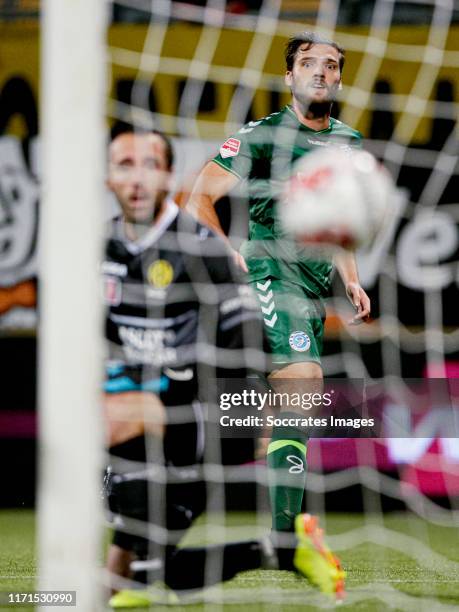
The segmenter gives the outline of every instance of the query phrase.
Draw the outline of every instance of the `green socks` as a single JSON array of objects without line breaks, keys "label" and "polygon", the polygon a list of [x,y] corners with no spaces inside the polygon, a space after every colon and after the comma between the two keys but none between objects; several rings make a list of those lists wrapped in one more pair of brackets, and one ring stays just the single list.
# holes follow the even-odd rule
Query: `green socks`
[{"label": "green socks", "polygon": [[306,478],[306,452],[307,436],[297,429],[290,427],[274,427],[267,453],[268,477],[272,516],[272,529],[276,531],[294,531],[294,518],[301,512]]}]

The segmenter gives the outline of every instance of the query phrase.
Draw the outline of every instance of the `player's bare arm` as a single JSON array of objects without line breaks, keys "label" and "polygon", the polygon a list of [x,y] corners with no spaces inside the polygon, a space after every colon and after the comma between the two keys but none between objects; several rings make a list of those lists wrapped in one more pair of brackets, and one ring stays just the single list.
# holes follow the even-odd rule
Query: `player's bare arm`
[{"label": "player's bare arm", "polygon": [[202,223],[206,225],[223,238],[233,252],[235,263],[246,272],[248,272],[246,264],[242,256],[232,248],[228,239],[224,233],[215,210],[215,203],[221,198],[229,193],[236,185],[240,179],[234,174],[226,170],[211,160],[203,169],[197,178],[189,200],[185,208]]},{"label": "player's bare arm", "polygon": [[104,416],[106,424],[106,434],[108,446],[114,446],[146,433],[160,437],[164,435],[165,423],[165,411],[164,406],[157,395],[143,391],[134,391],[123,393],[104,393]]},{"label": "player's bare arm", "polygon": [[188,202],[185,209],[199,219],[199,221],[227,240],[222,228],[214,207],[216,202],[230,191],[239,181],[238,177],[232,173],[226,170],[211,160],[205,166],[197,178]]},{"label": "player's bare arm", "polygon": [[371,309],[371,304],[368,296],[361,286],[358,275],[357,266],[354,253],[345,251],[335,254],[334,261],[346,290],[346,294],[356,311],[356,315],[348,322],[355,325],[368,320]]}]

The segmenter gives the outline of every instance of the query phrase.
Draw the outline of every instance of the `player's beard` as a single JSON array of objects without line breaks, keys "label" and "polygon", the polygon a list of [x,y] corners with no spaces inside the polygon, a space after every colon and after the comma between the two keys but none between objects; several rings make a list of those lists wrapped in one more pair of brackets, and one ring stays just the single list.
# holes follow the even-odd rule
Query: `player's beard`
[{"label": "player's beard", "polygon": [[292,88],[292,93],[301,106],[305,117],[312,119],[321,118],[330,114],[331,108],[333,103],[336,99],[339,85],[337,84],[326,88],[327,90],[328,96],[320,100],[315,100],[308,95],[307,91],[303,92],[295,91],[295,88]]},{"label": "player's beard", "polygon": [[163,209],[166,198],[167,198],[168,192],[163,190],[159,190],[153,197],[151,205],[149,210],[144,218],[139,218],[135,220],[135,223],[139,225],[151,225],[155,223],[160,213]]},{"label": "player's beard", "polygon": [[307,108],[306,117],[313,119],[320,118],[330,114],[331,108],[334,100],[328,100],[324,101],[319,102],[315,101],[310,101]]}]

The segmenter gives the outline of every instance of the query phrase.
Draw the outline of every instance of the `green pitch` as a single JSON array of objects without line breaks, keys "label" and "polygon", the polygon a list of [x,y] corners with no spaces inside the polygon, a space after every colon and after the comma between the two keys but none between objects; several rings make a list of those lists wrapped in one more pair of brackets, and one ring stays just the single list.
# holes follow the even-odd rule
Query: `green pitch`
[{"label": "green pitch", "polygon": [[[330,514],[321,522],[326,528],[330,543],[339,555],[347,572],[347,599],[341,610],[373,612],[387,610],[457,610],[459,605],[459,540],[457,528],[450,515],[450,527],[434,525],[411,514],[366,515]],[[286,612],[309,611],[329,607],[327,600],[294,574],[289,572],[254,571],[244,573],[222,587],[208,589],[196,603],[174,607],[154,606],[155,611],[168,610],[241,612],[247,610],[254,612],[282,610]],[[0,591],[12,590],[21,591],[33,589],[36,575],[36,557],[34,549],[34,513],[30,511],[0,511]],[[185,539],[184,545],[218,541],[222,539],[252,538],[257,534],[267,533],[269,517],[243,513],[231,513],[225,523],[217,515],[198,522]]]}]

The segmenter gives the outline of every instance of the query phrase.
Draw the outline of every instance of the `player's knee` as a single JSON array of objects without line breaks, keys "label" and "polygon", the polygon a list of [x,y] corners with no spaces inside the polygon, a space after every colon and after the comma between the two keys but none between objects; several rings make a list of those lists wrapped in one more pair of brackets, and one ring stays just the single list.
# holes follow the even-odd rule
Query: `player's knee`
[{"label": "player's knee", "polygon": [[300,363],[295,363],[286,365],[271,373],[269,378],[270,380],[279,379],[294,379],[304,381],[309,380],[318,382],[323,380],[323,372],[320,364],[315,362],[302,362]]},{"label": "player's knee", "polygon": [[[290,364],[271,374],[269,378],[270,385],[278,396],[283,397],[291,397],[301,395],[317,396],[323,392],[323,379],[322,370],[320,364],[313,362]],[[301,405],[292,401],[284,400],[281,406],[275,406],[281,412],[290,412],[304,416],[304,410]],[[314,412],[319,411],[319,405],[316,405]]]}]

